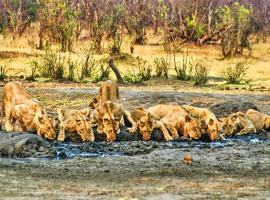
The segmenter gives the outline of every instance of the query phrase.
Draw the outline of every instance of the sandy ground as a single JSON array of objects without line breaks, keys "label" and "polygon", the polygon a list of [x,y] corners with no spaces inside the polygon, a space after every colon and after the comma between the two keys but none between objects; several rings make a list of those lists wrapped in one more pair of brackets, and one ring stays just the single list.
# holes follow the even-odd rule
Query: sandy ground
[{"label": "sandy ground", "polygon": [[[93,147],[110,150],[118,149],[120,153],[124,149],[133,149],[134,153],[113,154],[89,156],[75,156],[71,159],[47,158],[36,158],[39,156],[30,156],[26,158],[7,158],[8,153],[0,158],[0,199],[270,199],[270,133],[261,133],[262,137],[250,136],[243,138],[229,138],[222,146],[218,143],[182,142],[171,143],[155,142],[118,142],[110,146],[104,143],[78,145],[81,150],[92,151]],[[268,93],[251,93],[237,92],[230,94],[192,91],[188,92],[176,91],[144,91],[137,89],[121,88],[121,100],[124,107],[131,109],[137,106],[148,106],[158,103],[176,103],[181,104],[186,103],[215,109],[216,114],[225,114],[231,112],[235,109],[245,109],[249,106],[256,105],[261,111],[270,114],[270,99]],[[96,94],[97,89],[66,89],[60,88],[48,90],[33,87],[30,91],[36,97],[46,106],[52,109],[56,106],[65,107],[61,102],[62,100],[72,107],[86,107],[90,97]],[[5,141],[11,141],[5,133],[0,133],[0,150],[5,142],[5,151],[13,151],[12,143],[6,145]],[[27,146],[38,152],[47,152],[47,142],[37,138],[39,146]],[[187,154],[191,155],[193,161],[191,165],[185,164],[182,157]],[[23,136],[16,135],[12,141],[22,141]],[[73,147],[75,143],[66,143],[67,147]],[[55,147],[60,144],[48,144]],[[46,98],[42,97],[46,91]],[[15,139],[22,136],[20,140]],[[41,146],[46,143],[45,147]],[[54,106],[50,105],[54,102]]]}]

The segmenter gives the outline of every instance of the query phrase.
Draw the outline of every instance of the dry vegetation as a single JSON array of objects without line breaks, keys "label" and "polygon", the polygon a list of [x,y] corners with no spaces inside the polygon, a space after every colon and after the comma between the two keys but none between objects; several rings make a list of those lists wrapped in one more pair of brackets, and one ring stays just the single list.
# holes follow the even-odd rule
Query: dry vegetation
[{"label": "dry vegetation", "polygon": [[[248,52],[244,52],[242,56],[228,59],[223,59],[219,46],[210,45],[200,46],[193,44],[189,44],[183,48],[181,52],[176,53],[176,61],[180,63],[186,55],[186,51],[189,51],[188,55],[193,62],[193,64],[198,60],[205,62],[210,68],[209,72],[210,78],[210,83],[215,83],[222,84],[225,82],[222,78],[224,73],[228,67],[240,62],[245,62],[248,66],[245,79],[249,81],[250,84],[269,84],[270,76],[270,42],[258,43],[254,45],[252,57],[248,55]],[[32,75],[32,67],[31,63],[36,60],[40,61],[45,52],[40,50],[32,49],[27,43],[28,38],[23,37],[14,41],[11,38],[0,36],[0,66],[4,66],[8,76],[13,76],[17,77],[22,76],[27,77]],[[129,38],[126,37],[123,44],[122,51],[126,56],[125,58],[116,60],[115,62],[121,73],[124,74],[131,70],[138,70],[139,66],[137,58],[144,60],[149,66],[152,66],[154,76],[155,61],[158,59],[166,59],[166,61],[170,63],[169,73],[172,79],[175,79],[176,73],[172,64],[172,57],[165,52],[162,44],[152,45],[151,44],[156,44],[161,38],[155,37],[149,30],[148,35],[149,40],[148,44],[140,46],[135,46],[134,54],[129,56]],[[60,53],[62,57],[67,59],[68,57],[75,62],[83,64],[85,57],[85,51],[89,45],[89,41],[80,41],[75,45],[74,52],[70,53]],[[92,55],[97,63],[100,61],[105,63],[109,56],[109,54],[96,55]],[[75,70],[75,76],[79,76],[81,73],[81,67],[77,67]],[[113,73],[110,73],[110,78],[115,79]],[[108,42],[106,40],[103,45],[106,46]],[[38,78],[38,80],[43,80],[43,78]]]}]

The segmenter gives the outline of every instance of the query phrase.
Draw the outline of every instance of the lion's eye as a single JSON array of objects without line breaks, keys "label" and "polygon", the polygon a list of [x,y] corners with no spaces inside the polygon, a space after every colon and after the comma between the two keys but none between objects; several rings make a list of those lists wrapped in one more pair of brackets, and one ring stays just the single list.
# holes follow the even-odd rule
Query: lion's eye
[{"label": "lion's eye", "polygon": [[142,125],[140,126],[144,126],[144,122],[139,123]]}]

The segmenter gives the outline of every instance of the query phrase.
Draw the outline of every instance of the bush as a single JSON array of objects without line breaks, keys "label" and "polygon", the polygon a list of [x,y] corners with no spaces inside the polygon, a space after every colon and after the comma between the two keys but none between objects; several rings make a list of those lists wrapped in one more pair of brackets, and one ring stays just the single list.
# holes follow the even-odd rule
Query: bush
[{"label": "bush", "polygon": [[138,71],[137,73],[135,70],[131,71],[129,71],[123,76],[123,80],[129,82],[136,83],[150,80],[150,79],[152,76],[152,67],[149,65],[147,66],[145,61],[138,57],[137,59]]},{"label": "bush", "polygon": [[7,75],[7,71],[6,67],[0,66],[0,80],[3,81],[4,81],[5,77],[6,79],[7,77],[6,73]]},{"label": "bush", "polygon": [[142,82],[142,79],[140,75],[134,71],[128,71],[127,73],[123,75],[123,80],[127,82],[136,83]]},{"label": "bush", "polygon": [[111,70],[109,66],[107,64],[105,68],[104,64],[100,64],[99,67],[99,73],[95,78],[96,81],[101,81],[108,80],[109,78],[109,77]]},{"label": "bush", "polygon": [[87,53],[85,57],[85,61],[84,59],[81,69],[80,81],[81,80],[82,80],[86,77],[92,77],[96,71],[98,67],[98,61],[94,58],[93,54],[89,53]]},{"label": "bush", "polygon": [[77,61],[72,61],[69,57],[68,63],[67,61],[68,69],[68,80],[71,81],[75,81],[75,72],[78,68],[79,64]]},{"label": "bush", "polygon": [[163,77],[168,78],[168,72],[170,67],[170,63],[164,58],[155,58],[154,60],[156,73],[156,77]]},{"label": "bush", "polygon": [[174,66],[175,64],[174,69],[176,73],[177,79],[185,81],[190,80],[193,69],[192,63],[191,59],[190,59],[187,54],[187,56],[183,56],[182,61],[178,63],[176,63],[175,61]]},{"label": "bush", "polygon": [[146,61],[141,59],[141,58],[138,57],[137,59],[137,63],[139,71],[139,73],[138,73],[141,78],[142,81],[146,81],[151,79],[150,78],[152,77],[152,67],[150,66],[146,66]]},{"label": "bush", "polygon": [[202,60],[198,60],[195,65],[194,69],[194,73],[195,85],[203,86],[207,83],[209,79],[208,74],[209,76],[209,69],[210,69],[206,62],[205,62]]},{"label": "bush", "polygon": [[55,52],[52,52],[46,51],[45,55],[42,58],[42,62],[40,66],[39,67],[40,74],[44,77],[46,77],[58,80],[63,80],[64,78],[64,70],[65,58],[62,58],[60,53],[59,51],[57,55]]},{"label": "bush", "polygon": [[38,59],[33,59],[30,63],[31,70],[31,74],[30,76],[26,76],[26,80],[31,81],[35,81],[37,76],[37,72],[39,65],[38,61],[36,60]]},{"label": "bush", "polygon": [[221,43],[222,53],[224,57],[234,56],[237,54],[242,54],[244,48],[247,48],[251,52],[252,48],[249,36],[252,32],[252,10],[242,5],[237,2],[233,2],[230,6],[226,6],[217,10],[218,18],[218,22],[217,26],[226,28],[221,35]]},{"label": "bush", "polygon": [[224,77],[227,82],[227,83],[234,84],[238,84],[243,80],[246,75],[246,71],[248,70],[248,67],[246,63],[244,62],[238,62],[233,66],[229,66],[224,73]]}]

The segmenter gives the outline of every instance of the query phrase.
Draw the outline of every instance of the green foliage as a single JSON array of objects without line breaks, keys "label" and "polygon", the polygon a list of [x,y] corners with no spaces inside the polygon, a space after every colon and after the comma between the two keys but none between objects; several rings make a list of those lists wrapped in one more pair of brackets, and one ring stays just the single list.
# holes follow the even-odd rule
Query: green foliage
[{"label": "green foliage", "polygon": [[249,36],[251,32],[252,26],[251,22],[252,18],[252,10],[242,5],[240,5],[237,1],[230,6],[226,6],[222,8],[217,10],[218,18],[218,27],[224,27],[226,28],[222,35],[222,52],[224,57],[228,57],[236,55],[237,53],[242,54],[244,48],[249,48],[247,49],[251,50],[251,45],[249,40]]},{"label": "green foliage", "polygon": [[209,79],[209,74],[210,68],[206,62],[204,60],[200,59],[201,60],[197,60],[197,62],[195,64],[194,69],[194,73],[195,85],[204,86],[205,86]]},{"label": "green foliage", "polygon": [[125,81],[133,83],[137,83],[150,80],[150,79],[152,76],[152,67],[149,65],[147,66],[145,61],[138,57],[137,59],[137,63],[138,71],[132,70],[133,71],[129,70],[125,75],[124,73],[123,80]]},{"label": "green foliage", "polygon": [[223,76],[227,82],[227,83],[234,84],[240,84],[243,80],[246,75],[246,71],[248,70],[248,67],[246,62],[238,62],[233,66],[228,66],[226,70],[223,75]]},{"label": "green foliage", "polygon": [[86,77],[92,77],[95,73],[98,67],[99,63],[94,57],[92,53],[91,55],[91,52],[87,52],[84,59],[82,64],[81,71],[80,80],[82,80]]},{"label": "green foliage", "polygon": [[117,55],[120,54],[121,47],[122,43],[122,36],[119,30],[122,20],[124,17],[126,9],[124,5],[122,4],[117,4],[113,7],[111,15],[108,15],[107,18],[107,30],[109,33],[113,41],[113,43],[110,47],[112,56],[113,55]]},{"label": "green foliage", "polygon": [[201,37],[205,34],[205,26],[199,22],[196,16],[194,14],[192,17],[188,17],[185,19],[190,36],[191,34],[191,39],[195,40]]},{"label": "green foliage", "polygon": [[175,64],[174,68],[177,76],[177,79],[181,80],[186,81],[191,79],[192,71],[193,71],[193,67],[191,57],[190,59],[187,52],[187,55],[182,58],[181,62],[178,62],[178,64],[175,60]]},{"label": "green foliage", "polygon": [[7,78],[7,71],[6,67],[0,66],[0,80],[3,81],[4,81],[5,78]]},{"label": "green foliage", "polygon": [[43,0],[39,5],[39,11],[40,31],[39,35],[40,39],[40,48],[44,48],[42,42],[45,37],[49,44],[55,42],[59,43],[62,51],[72,51],[73,43],[75,39],[75,35],[74,35],[76,24],[76,17],[78,14],[67,2],[63,0],[55,1]]},{"label": "green foliage", "polygon": [[104,64],[100,64],[99,67],[98,72],[100,73],[96,75],[95,80],[96,81],[101,81],[108,80],[109,78],[109,77],[111,70],[109,66],[107,65],[105,66]]},{"label": "green foliage", "polygon": [[39,67],[39,64],[37,59],[33,59],[34,60],[31,60],[30,64],[31,70],[31,74],[25,78],[27,79],[25,80],[31,81],[35,81],[37,76],[37,72]]},{"label": "green foliage", "polygon": [[154,61],[155,65],[156,75],[158,77],[163,77],[168,78],[168,74],[170,66],[170,64],[168,60],[164,58],[155,58]]},{"label": "green foliage", "polygon": [[58,80],[62,80],[64,79],[64,75],[65,69],[64,71],[65,65],[65,58],[61,56],[60,52],[54,53],[56,52],[50,51],[46,51],[46,53],[42,56],[41,60],[41,64],[39,66],[39,71],[41,75],[41,76]]}]

